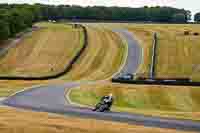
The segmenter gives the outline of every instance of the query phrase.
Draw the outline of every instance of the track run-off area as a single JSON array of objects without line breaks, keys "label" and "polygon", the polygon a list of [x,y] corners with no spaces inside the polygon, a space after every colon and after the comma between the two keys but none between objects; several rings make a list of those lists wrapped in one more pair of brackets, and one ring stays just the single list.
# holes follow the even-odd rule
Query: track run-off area
[{"label": "track run-off area", "polygon": [[[33,110],[36,111],[55,113],[76,116],[86,118],[90,118],[113,121],[122,122],[133,124],[136,124],[153,127],[168,128],[181,130],[188,131],[200,131],[200,122],[198,122],[187,120],[180,120],[155,117],[140,115],[131,113],[111,112],[102,113],[96,112],[92,112],[90,108],[85,107],[81,107],[74,105],[70,104],[70,100],[69,102],[64,95],[66,93],[72,88],[79,86],[83,84],[94,84],[97,82],[107,82],[105,81],[98,81],[94,82],[88,81],[72,82],[64,84],[56,85],[42,86],[34,87],[18,93],[7,98],[6,100],[2,101],[2,104],[13,107]],[[116,29],[112,31],[117,33],[125,40],[128,47],[128,52],[126,60],[121,70],[113,76],[117,76],[118,74],[131,73],[136,72],[139,66],[142,61],[142,50],[138,43],[133,37],[132,33],[128,32],[127,30],[121,29]]]}]

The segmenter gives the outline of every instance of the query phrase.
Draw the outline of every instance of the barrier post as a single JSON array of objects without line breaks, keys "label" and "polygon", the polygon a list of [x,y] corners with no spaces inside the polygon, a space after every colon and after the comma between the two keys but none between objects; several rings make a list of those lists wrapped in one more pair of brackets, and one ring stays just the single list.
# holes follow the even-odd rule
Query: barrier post
[{"label": "barrier post", "polygon": [[156,59],[156,55],[157,41],[157,33],[154,33],[153,38],[153,43],[152,56],[151,64],[150,69],[150,79],[154,79],[155,77],[155,71]]}]

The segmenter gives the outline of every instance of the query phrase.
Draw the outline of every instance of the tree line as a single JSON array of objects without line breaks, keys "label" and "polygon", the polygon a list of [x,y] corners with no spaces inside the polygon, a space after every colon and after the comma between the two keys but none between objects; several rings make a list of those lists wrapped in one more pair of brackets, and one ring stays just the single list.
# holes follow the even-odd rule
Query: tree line
[{"label": "tree line", "polygon": [[15,34],[27,28],[32,26],[34,22],[46,20],[52,20],[69,19],[78,20],[82,19],[91,20],[104,20],[127,21],[141,21],[171,23],[185,23],[191,19],[191,12],[187,10],[168,7],[147,7],[147,6],[140,8],[116,7],[105,7],[101,6],[87,7],[74,6],[64,5],[55,6],[51,5],[47,5],[37,4],[33,5],[23,4],[19,5],[15,4],[0,4],[0,40],[4,40],[10,37],[15,36]]},{"label": "tree line", "polygon": [[1,4],[0,7],[0,40],[4,40],[10,37],[12,37],[16,35],[16,33],[17,33],[24,30],[25,29],[32,26],[33,23],[40,20],[38,17],[40,16],[41,12],[40,13],[40,8],[36,6],[32,5],[13,5]]},{"label": "tree line", "polygon": [[194,17],[194,19],[196,22],[200,22],[200,12],[198,13],[196,13]]}]

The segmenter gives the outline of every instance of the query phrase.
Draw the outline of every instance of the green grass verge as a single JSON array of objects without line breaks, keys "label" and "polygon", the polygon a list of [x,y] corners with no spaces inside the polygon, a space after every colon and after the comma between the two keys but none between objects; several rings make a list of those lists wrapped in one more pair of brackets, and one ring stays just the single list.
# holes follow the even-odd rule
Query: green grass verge
[{"label": "green grass verge", "polygon": [[107,95],[109,93],[113,93],[115,98],[114,107],[113,105],[113,110],[126,112],[137,113],[148,115],[177,118],[181,119],[185,119],[200,120],[200,112],[199,114],[200,106],[200,89],[197,87],[178,87],[170,86],[172,87],[166,86],[144,86],[122,85],[106,83],[101,84],[87,85],[80,86],[82,87],[75,88],[71,90],[69,95],[72,102],[84,105],[90,106],[94,106],[99,100],[103,95]]}]

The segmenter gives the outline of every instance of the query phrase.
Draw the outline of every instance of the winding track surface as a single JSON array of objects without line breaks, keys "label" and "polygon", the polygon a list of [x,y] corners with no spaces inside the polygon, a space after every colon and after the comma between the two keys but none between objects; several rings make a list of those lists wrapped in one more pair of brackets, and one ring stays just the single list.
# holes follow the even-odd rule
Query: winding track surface
[{"label": "winding track surface", "polygon": [[[177,120],[155,117],[146,116],[134,114],[125,113],[117,112],[107,112],[105,113],[93,112],[88,108],[77,107],[70,105],[68,101],[67,102],[64,96],[67,87],[69,91],[69,89],[75,87],[76,87],[83,83],[71,82],[73,83],[68,83],[61,85],[54,85],[41,87],[37,87],[18,93],[15,95],[10,97],[2,102],[5,105],[20,108],[26,109],[30,109],[36,111],[49,112],[62,114],[76,116],[86,118],[92,118],[106,120],[121,122],[124,122],[132,124],[138,124],[146,126],[154,127],[167,128],[178,129],[188,131],[200,131],[200,123],[192,121],[184,120]],[[131,73],[137,70],[141,57],[141,50],[136,41],[132,38],[132,34],[127,31],[123,30],[117,30],[117,32],[121,34],[127,41],[129,48],[129,52],[127,60],[124,67],[121,72]],[[87,84],[92,84],[91,82],[87,82]],[[98,82],[104,82],[103,80]]]},{"label": "winding track surface", "polygon": [[128,45],[128,54],[126,62],[123,68],[120,72],[119,74],[122,75],[129,73],[135,73],[138,69],[139,65],[141,64],[142,58],[142,50],[137,41],[133,38],[133,34],[126,30],[112,30],[115,32],[121,35],[126,41]]}]

